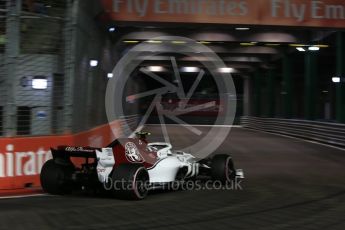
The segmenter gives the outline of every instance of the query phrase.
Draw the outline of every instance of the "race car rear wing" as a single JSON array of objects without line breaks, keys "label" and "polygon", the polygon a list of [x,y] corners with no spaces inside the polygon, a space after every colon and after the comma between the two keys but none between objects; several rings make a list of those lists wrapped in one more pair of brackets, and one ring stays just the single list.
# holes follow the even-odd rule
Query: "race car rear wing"
[{"label": "race car rear wing", "polygon": [[64,159],[69,160],[70,157],[91,158],[97,159],[96,158],[96,150],[100,150],[99,148],[85,147],[65,146],[60,146],[56,149],[51,148],[53,159]]}]

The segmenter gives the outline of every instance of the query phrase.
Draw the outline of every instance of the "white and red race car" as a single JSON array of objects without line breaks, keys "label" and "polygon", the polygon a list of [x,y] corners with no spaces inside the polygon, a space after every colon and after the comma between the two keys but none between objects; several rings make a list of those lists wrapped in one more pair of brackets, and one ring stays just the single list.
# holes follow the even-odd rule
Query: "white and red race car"
[{"label": "white and red race car", "polygon": [[[60,146],[56,149],[52,149],[53,158],[45,163],[42,168],[40,178],[42,187],[45,192],[53,194],[64,194],[70,192],[74,189],[97,188],[108,190],[119,197],[129,199],[142,199],[146,197],[150,189],[159,188],[167,184],[180,181],[187,179],[194,179],[199,176],[207,176],[224,183],[229,182],[237,177],[243,178],[243,171],[235,169],[231,156],[227,155],[215,155],[214,157],[206,159],[198,159],[191,154],[172,150],[171,144],[158,142],[154,143],[147,143],[146,136],[150,134],[145,132],[137,133],[137,138],[132,138],[118,139],[113,142],[104,148]],[[85,158],[84,162],[80,164],[80,158]],[[79,162],[74,159],[79,159]]]}]

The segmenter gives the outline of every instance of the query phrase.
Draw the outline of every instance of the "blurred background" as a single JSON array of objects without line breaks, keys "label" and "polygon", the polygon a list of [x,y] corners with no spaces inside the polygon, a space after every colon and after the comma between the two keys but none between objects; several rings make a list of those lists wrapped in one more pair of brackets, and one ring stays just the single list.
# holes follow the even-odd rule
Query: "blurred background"
[{"label": "blurred background", "polygon": [[[313,27],[256,25],[231,25],[196,23],[133,22],[117,21],[110,16],[101,1],[67,1],[31,0],[11,1],[0,1],[1,12],[0,25],[0,136],[25,136],[50,135],[81,132],[106,123],[104,100],[106,85],[118,60],[133,46],[145,42],[152,46],[167,42],[175,42],[176,46],[183,41],[156,41],[151,39],[161,36],[185,36],[209,47],[221,57],[228,67],[219,71],[231,73],[235,82],[237,97],[237,107],[236,122],[239,123],[239,118],[248,116],[345,123],[344,98],[344,34],[341,28]],[[168,50],[141,62],[139,67],[149,68],[164,77],[173,76]],[[180,55],[177,60],[180,66],[183,82],[190,85],[199,70],[206,68],[195,61],[201,54],[196,53],[186,56]],[[137,69],[130,75],[133,79],[129,88],[137,92],[151,87],[153,83]],[[201,87],[194,100],[210,97],[216,92],[210,83],[210,87]],[[131,111],[129,115],[139,114],[139,111]]]}]

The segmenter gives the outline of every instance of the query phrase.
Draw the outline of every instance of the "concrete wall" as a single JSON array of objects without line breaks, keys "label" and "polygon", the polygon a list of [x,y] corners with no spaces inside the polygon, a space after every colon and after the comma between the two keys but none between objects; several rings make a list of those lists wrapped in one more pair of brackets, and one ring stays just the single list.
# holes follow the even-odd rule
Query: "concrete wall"
[{"label": "concrete wall", "polygon": [[[78,132],[107,122],[104,103],[106,85],[108,80],[107,73],[111,72],[115,65],[116,55],[112,52],[113,48],[113,45],[110,41],[106,30],[102,30],[95,19],[97,14],[101,11],[100,4],[98,1],[85,0],[79,1],[76,31],[75,46],[75,62],[73,98],[74,98],[72,117],[72,132]],[[92,68],[89,64],[91,59],[98,60],[99,64],[97,67]]]},{"label": "concrete wall", "polygon": [[[23,106],[31,108],[31,135],[42,135],[51,134],[51,130],[52,118],[51,114],[52,108],[52,99],[53,79],[54,73],[59,73],[59,55],[41,54],[21,54],[18,59],[18,66],[15,75],[15,103],[17,108]],[[6,85],[2,83],[4,78],[6,77],[5,72],[6,67],[3,60],[3,54],[0,54],[0,106],[4,106],[6,94]],[[48,85],[47,89],[38,90],[32,88],[32,78],[36,76],[45,76],[48,81]],[[60,122],[59,120],[54,122]]]},{"label": "concrete wall", "polygon": [[5,102],[5,84],[3,84],[3,83],[5,79],[5,69],[6,71],[4,60],[4,54],[0,53],[0,106],[3,106]]},{"label": "concrete wall", "polygon": [[3,83],[5,79],[4,80],[5,74],[4,56],[4,55],[0,53],[0,108],[0,136],[3,135],[3,120],[4,122],[3,115],[3,108],[5,101],[6,92],[5,90],[5,86]]},{"label": "concrete wall", "polygon": [[[26,55],[20,55],[16,76],[16,106],[26,106],[31,108],[31,135],[43,135],[51,133],[52,115],[52,99],[53,79],[53,74],[58,72],[58,55],[38,54],[30,54]],[[48,81],[48,85],[47,89],[32,89],[32,79],[36,76],[42,76],[46,77]],[[26,81],[27,85],[25,85],[24,78]],[[53,122],[59,122],[58,120]]]},{"label": "concrete wall", "polygon": [[[42,135],[69,132],[80,132],[107,122],[105,108],[105,92],[108,80],[107,74],[111,72],[121,56],[116,47],[110,40],[107,29],[96,20],[97,16],[102,10],[100,2],[92,0],[67,0],[77,8],[69,12],[76,18],[71,24],[67,12],[65,16],[60,15],[64,20],[47,19],[41,18],[34,19],[22,18],[20,24],[20,53],[15,73],[15,105],[14,110],[21,106],[25,106],[31,109],[31,135]],[[3,60],[4,54],[0,54],[0,107],[5,103],[6,85],[2,84],[2,80],[6,77],[5,65]],[[32,77],[41,75],[48,78],[48,88],[43,90],[34,90],[31,86]],[[56,90],[53,77],[59,75],[63,81],[61,89]],[[93,69],[88,63],[93,59],[98,60],[99,65]],[[13,118],[10,123],[14,130],[13,124],[17,118]],[[23,78],[26,78],[27,85],[23,84]],[[67,120],[71,124],[65,125]],[[12,41],[8,40],[8,44]]]}]

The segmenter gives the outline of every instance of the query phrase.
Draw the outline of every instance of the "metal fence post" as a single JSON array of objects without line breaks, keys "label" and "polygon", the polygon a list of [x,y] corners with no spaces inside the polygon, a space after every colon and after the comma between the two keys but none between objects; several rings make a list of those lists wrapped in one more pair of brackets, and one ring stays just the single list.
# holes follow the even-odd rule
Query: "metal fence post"
[{"label": "metal fence post", "polygon": [[7,69],[6,74],[5,82],[6,88],[6,96],[4,108],[4,132],[6,136],[14,136],[16,133],[16,107],[15,90],[17,62],[20,52],[20,14],[21,10],[22,2],[21,0],[11,0],[7,2],[7,7],[8,11],[7,13],[6,28],[5,63]]},{"label": "metal fence post", "polygon": [[76,45],[77,27],[76,29],[77,24],[78,10],[79,0],[68,0],[66,10],[65,37],[65,72],[64,95],[64,110],[63,123],[64,131],[68,133],[73,132],[73,114],[74,92],[75,75],[76,53]]}]

